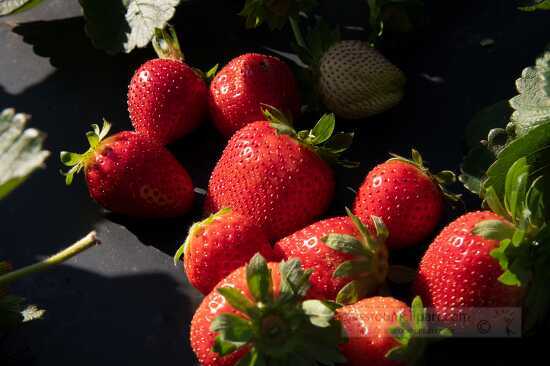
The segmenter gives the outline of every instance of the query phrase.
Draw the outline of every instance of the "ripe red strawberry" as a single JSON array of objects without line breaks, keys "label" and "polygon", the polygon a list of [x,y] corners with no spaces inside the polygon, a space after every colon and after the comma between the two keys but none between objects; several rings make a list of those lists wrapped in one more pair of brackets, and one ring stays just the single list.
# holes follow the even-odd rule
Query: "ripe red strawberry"
[{"label": "ripe red strawberry", "polygon": [[311,289],[307,296],[313,298],[335,300],[340,303],[353,303],[366,296],[375,292],[384,283],[388,270],[388,252],[384,244],[387,234],[384,224],[377,218],[372,218],[376,229],[376,234],[371,235],[361,221],[348,211],[349,216],[336,217],[317,222],[286,237],[277,242],[274,248],[276,255],[282,258],[296,258],[300,260],[304,268],[313,270],[311,278]]},{"label": "ripe red strawberry", "polygon": [[244,54],[230,61],[213,79],[210,86],[209,102],[210,114],[218,130],[224,135],[228,137],[248,123],[264,119],[261,108],[261,104],[267,104],[275,107],[286,113],[297,117],[300,111],[300,105],[297,87],[293,74],[287,65],[276,57],[259,54]]},{"label": "ripe red strawberry", "polygon": [[498,215],[488,211],[480,211],[465,214],[445,227],[429,247],[421,261],[415,285],[415,291],[444,319],[453,315],[462,308],[471,307],[504,307],[517,305],[521,298],[522,291],[520,287],[508,286],[499,282],[499,277],[503,272],[497,260],[491,256],[491,251],[498,247],[499,241],[488,239],[473,233],[474,228],[480,223],[487,220],[496,220],[506,225],[510,225],[506,220]]},{"label": "ripe red strawberry", "polygon": [[375,167],[368,173],[357,194],[353,211],[361,220],[367,220],[371,215],[379,216],[387,226],[390,234],[387,244],[390,249],[398,249],[419,243],[432,233],[442,217],[445,197],[454,200],[460,199],[458,195],[453,195],[446,192],[442,185],[454,181],[455,177],[451,171],[445,171],[433,176],[424,165],[421,157],[417,150],[412,150],[413,160],[408,160],[396,155],[391,159]]},{"label": "ripe red strawberry", "polygon": [[[270,111],[266,113],[272,121],[260,121],[249,124],[234,134],[228,143],[213,171],[209,183],[205,209],[209,212],[215,212],[224,207],[230,207],[235,211],[253,218],[271,240],[276,240],[306,225],[326,210],[333,196],[335,183],[332,170],[319,155],[329,159],[335,159],[351,142],[352,134],[337,134],[331,137],[335,123],[333,115],[324,115],[312,130],[297,133],[288,125],[277,110],[277,118]],[[338,144],[344,146],[334,147]]]},{"label": "ripe red strawberry", "polygon": [[143,64],[135,73],[130,83],[128,93],[128,109],[132,123],[136,131],[147,135],[163,144],[167,144],[186,135],[201,123],[207,113],[207,86],[200,72],[192,68],[185,63],[174,31],[171,27],[169,34],[164,31],[158,31],[154,39],[154,43],[159,58],[150,60]]},{"label": "ripe red strawberry", "polygon": [[180,257],[184,254],[184,265],[187,278],[192,285],[205,295],[211,292],[215,285],[234,270],[246,264],[254,254],[259,253],[269,260],[273,257],[272,249],[267,237],[253,221],[247,217],[233,211],[229,208],[225,208],[203,220],[192,225],[185,243],[178,250],[174,258],[175,265]]},{"label": "ripe red strawberry", "polygon": [[170,153],[165,147],[136,132],[124,131],[106,138],[111,125],[105,120],[101,132],[97,125],[92,125],[93,131],[86,133],[91,147],[82,154],[61,152],[61,162],[71,168],[66,175],[66,183],[70,186],[74,174],[84,170],[89,191],[92,198],[105,208],[113,212],[136,217],[149,218],[174,217],[186,213],[192,206],[194,195],[192,182],[187,172]]},{"label": "ripe red strawberry", "polygon": [[[354,304],[345,306],[336,310],[336,318],[340,320],[348,338],[348,342],[340,346],[342,352],[346,358],[348,366],[392,366],[412,364],[421,356],[427,342],[425,338],[427,329],[425,311],[419,296],[413,300],[412,309],[402,302],[394,298],[377,296],[361,300]],[[450,332],[446,328],[432,333],[432,335],[449,336]]]},{"label": "ripe red strawberry", "polygon": [[299,261],[293,260],[286,262],[267,264],[260,255],[255,255],[247,266],[236,270],[218,284],[213,292],[206,296],[197,310],[191,323],[190,342],[201,366],[226,366],[255,364],[260,365],[313,365],[319,363],[329,365],[345,361],[338,350],[338,344],[342,342],[340,324],[333,321],[334,311],[328,304],[315,300],[301,301],[308,290],[308,278],[310,273],[301,270]]},{"label": "ripe red strawberry", "polygon": [[326,107],[337,115],[349,119],[361,119],[384,111],[396,105],[402,99],[405,77],[402,72],[375,49],[366,42],[355,40],[348,40],[335,43],[322,56],[319,63],[319,93]]}]

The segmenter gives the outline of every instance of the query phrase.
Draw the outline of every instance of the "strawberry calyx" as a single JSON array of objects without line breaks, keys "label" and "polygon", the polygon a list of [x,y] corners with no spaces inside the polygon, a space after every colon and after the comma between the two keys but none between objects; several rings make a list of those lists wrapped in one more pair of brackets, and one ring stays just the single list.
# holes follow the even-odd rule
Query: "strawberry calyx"
[{"label": "strawberry calyx", "polygon": [[408,159],[399,155],[391,153],[392,158],[387,161],[399,161],[412,164],[429,177],[439,188],[445,198],[453,203],[460,202],[462,195],[453,193],[449,191],[446,187],[456,182],[456,177],[455,173],[449,170],[444,170],[434,174],[424,165],[424,161],[420,153],[415,149],[411,149],[411,155],[412,159]]},{"label": "strawberry calyx", "polygon": [[191,248],[191,243],[192,239],[198,236],[203,232],[205,228],[212,224],[214,222],[219,220],[223,217],[231,213],[232,209],[228,207],[221,209],[217,212],[208,216],[207,218],[199,222],[194,223],[190,228],[188,235],[185,240],[183,244],[178,249],[173,258],[175,266],[181,257],[187,255],[187,254]]},{"label": "strawberry calyx", "polygon": [[276,294],[273,288],[272,275],[266,261],[260,254],[256,254],[250,261],[246,268],[246,277],[248,289],[253,299],[251,300],[235,287],[222,287],[217,290],[232,307],[239,311],[238,315],[224,313],[215,318],[211,325],[211,331],[218,333],[213,350],[222,357],[245,347],[249,350],[236,364],[241,365],[265,365],[270,364],[287,365],[302,364],[300,365],[331,364],[346,362],[337,345],[344,341],[341,325],[334,317],[337,304],[315,300],[302,300],[310,288],[309,279],[312,270],[304,271],[296,258],[278,263],[281,280],[280,294]]},{"label": "strawberry calyx", "polygon": [[341,263],[335,270],[332,277],[340,277],[352,279],[337,294],[336,301],[341,304],[352,304],[373,293],[380,288],[385,281],[388,274],[389,267],[388,260],[388,251],[385,242],[389,235],[388,231],[381,218],[375,216],[371,216],[372,221],[375,228],[375,235],[371,234],[367,228],[358,217],[353,214],[348,208],[345,210],[359,232],[361,239],[357,239],[355,236],[344,234],[330,234],[321,239],[327,246],[336,251],[352,255],[354,259]]},{"label": "strawberry calyx", "polygon": [[288,135],[296,140],[301,144],[312,150],[323,159],[331,164],[352,168],[358,167],[359,163],[340,158],[342,154],[349,149],[353,141],[354,132],[342,132],[334,133],[335,127],[335,117],[333,113],[323,115],[311,130],[296,131],[292,126],[293,122],[289,114],[284,113],[276,108],[268,105],[262,104],[262,112],[273,128],[280,134]]},{"label": "strawberry calyx", "polygon": [[543,193],[543,176],[539,176],[530,181],[530,169],[526,157],[517,160],[508,170],[505,180],[504,204],[501,202],[494,188],[490,186],[484,189],[484,202],[491,210],[506,220],[486,220],[479,223],[473,228],[473,233],[487,238],[499,241],[499,246],[491,251],[491,256],[498,260],[503,272],[499,279],[501,283],[512,286],[522,286],[527,284],[532,276],[535,263],[542,250],[549,251],[543,244],[548,238],[548,224],[545,212]]},{"label": "strawberry calyx", "polygon": [[73,181],[74,175],[79,173],[86,165],[90,158],[94,156],[101,147],[103,141],[110,131],[111,125],[105,118],[101,130],[97,124],[91,124],[92,131],[87,132],[86,135],[90,148],[85,152],[80,154],[71,152],[64,151],[60,152],[60,161],[66,166],[71,168],[69,171],[60,173],[65,176],[66,185],[70,185]]},{"label": "strawberry calyx", "polygon": [[411,306],[411,319],[406,319],[402,311],[397,316],[397,325],[390,327],[389,332],[392,336],[399,344],[391,349],[386,353],[385,357],[391,360],[405,362],[406,364],[413,365],[420,359],[428,343],[435,340],[452,336],[452,331],[446,328],[429,329],[426,321],[428,318],[427,310],[424,306],[420,297],[416,296],[413,300]]},{"label": "strawberry calyx", "polygon": [[157,28],[155,29],[153,38],[152,39],[152,43],[153,47],[159,58],[163,59],[167,59],[178,60],[183,62],[185,59],[174,27],[168,24],[164,29]]}]

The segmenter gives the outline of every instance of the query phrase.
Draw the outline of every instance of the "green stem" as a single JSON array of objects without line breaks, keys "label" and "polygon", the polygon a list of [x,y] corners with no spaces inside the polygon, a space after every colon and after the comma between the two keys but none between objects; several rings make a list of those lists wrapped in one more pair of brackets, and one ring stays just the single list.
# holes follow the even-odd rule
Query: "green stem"
[{"label": "green stem", "polygon": [[69,247],[42,261],[26,267],[10,272],[0,276],[0,287],[5,286],[15,281],[34,273],[43,271],[53,266],[63,262],[91,247],[98,243],[96,236],[96,232],[92,231],[84,237]]},{"label": "green stem", "polygon": [[294,36],[297,43],[300,47],[307,48],[307,46],[300,28],[299,23],[297,18],[293,16],[292,16],[288,18],[294,35]]}]

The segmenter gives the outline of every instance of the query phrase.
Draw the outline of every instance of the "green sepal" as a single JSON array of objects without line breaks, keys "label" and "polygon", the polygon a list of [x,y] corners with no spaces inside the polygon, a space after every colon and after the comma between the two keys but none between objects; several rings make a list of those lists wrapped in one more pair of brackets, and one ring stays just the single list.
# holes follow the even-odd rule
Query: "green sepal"
[{"label": "green sepal", "polygon": [[391,360],[405,363],[411,365],[416,363],[422,356],[429,341],[434,341],[451,336],[452,332],[446,328],[432,330],[431,334],[437,334],[439,337],[426,338],[426,333],[428,330],[428,326],[426,322],[427,316],[427,311],[424,307],[420,297],[416,296],[413,300],[411,306],[411,317],[406,319],[403,313],[399,313],[397,317],[397,324],[389,328],[389,333],[399,344],[388,351],[384,356]]},{"label": "green sepal", "polygon": [[92,125],[92,131],[87,132],[86,135],[90,147],[87,151],[81,154],[63,151],[60,152],[60,160],[63,165],[72,168],[65,172],[61,171],[61,174],[65,176],[66,185],[71,185],[75,174],[78,174],[85,166],[88,160],[94,155],[96,150],[100,145],[101,141],[107,136],[111,128],[111,124],[106,120],[104,118],[101,130],[97,124]]},{"label": "green sepal", "polygon": [[313,129],[309,130],[308,136],[306,138],[304,142],[310,145],[319,145],[325,142],[330,139],[334,132],[335,126],[335,115],[332,113],[328,114],[324,114],[319,120],[316,124]]},{"label": "green sepal", "polygon": [[254,299],[258,302],[267,303],[273,301],[273,285],[272,281],[271,270],[269,269],[265,260],[260,254],[256,254],[250,261],[246,268],[246,276],[248,288]]},{"label": "green sepal", "polygon": [[[292,128],[293,122],[291,113],[286,113],[282,111],[277,108],[267,104],[261,103],[261,109],[262,113],[267,120],[276,128],[279,133],[287,134],[292,136],[296,135],[296,131]],[[277,126],[281,124],[283,126]]]},{"label": "green sepal", "polygon": [[173,257],[174,265],[176,265],[181,257],[186,255],[191,248],[191,242],[200,230],[206,227],[211,224],[211,223],[232,212],[232,208],[226,207],[221,209],[217,212],[208,216],[207,218],[199,222],[194,223],[190,228],[187,236],[184,242],[178,249]]},{"label": "green sepal", "polygon": [[486,188],[484,192],[484,203],[495,213],[511,221],[511,218],[505,207],[502,204],[494,188],[491,186]]},{"label": "green sepal", "polygon": [[366,259],[354,260],[346,261],[342,263],[337,267],[333,273],[333,277],[351,277],[367,273],[372,272],[373,269],[371,257]]},{"label": "green sepal", "polygon": [[239,347],[230,342],[223,340],[221,336],[216,336],[215,341],[212,351],[218,354],[223,357],[224,356],[228,355],[236,351]]},{"label": "green sepal", "polygon": [[254,304],[239,291],[239,290],[232,287],[222,287],[217,290],[231,306],[242,313],[252,317],[257,315],[258,313],[257,309]]},{"label": "green sepal", "polygon": [[339,252],[349,254],[363,256],[372,256],[372,252],[365,248],[362,242],[353,236],[346,234],[329,234],[329,235],[321,239],[328,247]]},{"label": "green sepal", "polygon": [[510,239],[514,235],[515,227],[509,223],[499,220],[486,220],[476,224],[472,232],[477,235],[481,236],[487,239],[496,240],[500,241],[506,239]]},{"label": "green sepal", "polygon": [[216,317],[211,324],[210,328],[212,332],[216,332],[222,341],[230,343],[236,347],[241,347],[251,341],[253,334],[253,329],[250,321],[230,313],[224,313]]},{"label": "green sepal", "polygon": [[291,301],[295,301],[304,297],[310,289],[309,277],[311,276],[312,270],[303,270],[301,267],[300,261],[296,259],[291,259],[287,261],[282,261],[279,265],[279,269],[281,281],[281,286],[280,295],[277,301],[282,303]]},{"label": "green sepal", "polygon": [[208,70],[205,74],[205,79],[209,81],[210,81],[214,78],[217,73],[219,68],[219,64],[215,64],[213,67]]},{"label": "green sepal", "polygon": [[180,44],[174,26],[168,25],[163,29],[156,28],[152,39],[152,43],[153,47],[159,58],[164,59],[168,59],[179,60],[184,61],[184,56],[181,50]]},{"label": "green sepal", "polygon": [[351,304],[355,303],[366,296],[368,293],[366,284],[362,281],[356,280],[352,280],[343,287],[338,293],[336,297],[336,302],[343,304]]}]

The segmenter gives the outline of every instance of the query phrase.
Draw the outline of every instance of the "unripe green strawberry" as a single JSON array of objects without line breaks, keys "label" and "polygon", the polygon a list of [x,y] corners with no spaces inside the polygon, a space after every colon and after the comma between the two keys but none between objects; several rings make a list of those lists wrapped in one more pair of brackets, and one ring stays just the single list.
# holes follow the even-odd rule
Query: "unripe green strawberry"
[{"label": "unripe green strawberry", "polygon": [[321,58],[319,66],[319,93],[326,107],[340,117],[351,119],[359,119],[383,112],[398,104],[402,98],[405,81],[405,77],[401,70],[391,63],[378,51],[365,42],[357,40],[347,40],[338,42],[331,47]]}]

